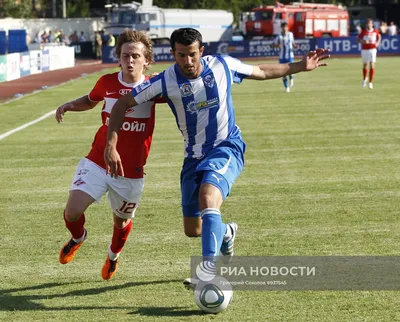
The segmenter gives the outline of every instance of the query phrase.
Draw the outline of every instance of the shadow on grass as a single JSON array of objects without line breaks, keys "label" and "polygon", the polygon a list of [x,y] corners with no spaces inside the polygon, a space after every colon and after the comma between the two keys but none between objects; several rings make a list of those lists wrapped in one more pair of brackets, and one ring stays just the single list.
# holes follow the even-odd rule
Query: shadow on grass
[{"label": "shadow on grass", "polygon": [[74,283],[48,283],[18,288],[0,290],[0,311],[22,311],[37,310],[48,311],[71,310],[117,309],[127,310],[131,310],[133,307],[111,306],[79,306],[79,305],[70,307],[66,306],[58,307],[48,307],[40,303],[33,302],[36,301],[61,298],[96,295],[111,291],[140,286],[147,285],[161,284],[181,281],[179,280],[161,280],[157,281],[131,282],[116,285],[112,285],[96,288],[91,288],[71,291],[66,293],[50,294],[17,295],[12,293],[18,293],[26,291],[34,291],[66,286],[74,284],[82,284],[78,282]]},{"label": "shadow on grass", "polygon": [[194,310],[189,310],[185,307],[141,307],[132,312],[128,313],[131,314],[146,316],[177,316],[175,317],[182,316],[192,316],[199,315],[197,316],[204,315],[204,314],[200,309]]}]

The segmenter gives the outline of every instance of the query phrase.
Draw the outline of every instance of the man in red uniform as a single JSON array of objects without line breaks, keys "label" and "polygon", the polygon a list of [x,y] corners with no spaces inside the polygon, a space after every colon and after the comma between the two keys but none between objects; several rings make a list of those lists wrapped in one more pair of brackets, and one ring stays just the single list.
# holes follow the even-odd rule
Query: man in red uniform
[{"label": "man in red uniform", "polygon": [[113,213],[114,227],[112,241],[109,247],[107,259],[102,269],[102,278],[108,281],[115,273],[118,266],[118,257],[124,245],[131,230],[133,218],[141,196],[144,185],[143,168],[149,153],[155,121],[155,101],[144,103],[140,107],[126,111],[119,138],[117,149],[121,156],[124,171],[117,179],[106,174],[104,156],[109,117],[112,109],[118,98],[130,92],[133,88],[147,85],[147,78],[143,75],[152,62],[152,43],[145,33],[126,29],[117,39],[116,52],[122,71],[101,76],[89,94],[62,105],[57,109],[56,119],[59,123],[63,121],[62,115],[68,111],[80,112],[94,108],[100,101],[104,101],[101,113],[102,125],[97,132],[90,153],[79,162],[70,190],[70,194],[64,213],[65,225],[73,237],[62,247],[59,256],[59,260],[62,265],[70,262],[87,237],[87,232],[84,227],[85,219],[85,211],[91,204],[99,199],[108,191],[108,197]]},{"label": "man in red uniform", "polygon": [[362,87],[366,87],[368,81],[367,74],[367,68],[368,62],[370,66],[369,75],[369,88],[373,90],[373,81],[375,69],[374,66],[376,59],[377,48],[378,48],[381,40],[381,36],[378,30],[374,28],[373,19],[367,19],[366,24],[366,28],[361,31],[357,38],[357,42],[361,43],[362,47],[361,54],[363,62],[363,78]]}]

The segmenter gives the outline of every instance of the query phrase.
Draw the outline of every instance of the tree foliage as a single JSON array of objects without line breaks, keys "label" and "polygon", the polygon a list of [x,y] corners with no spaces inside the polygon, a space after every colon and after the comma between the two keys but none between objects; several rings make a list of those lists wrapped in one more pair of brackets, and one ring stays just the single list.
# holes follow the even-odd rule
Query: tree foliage
[{"label": "tree foliage", "polygon": [[2,17],[7,18],[30,18],[32,15],[32,0],[18,0],[20,1],[12,0],[3,0],[3,9],[1,15]]}]

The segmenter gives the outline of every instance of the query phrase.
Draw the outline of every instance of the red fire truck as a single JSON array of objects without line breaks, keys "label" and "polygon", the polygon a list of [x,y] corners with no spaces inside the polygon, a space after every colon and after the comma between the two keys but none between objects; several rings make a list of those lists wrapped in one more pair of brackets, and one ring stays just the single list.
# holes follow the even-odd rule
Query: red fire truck
[{"label": "red fire truck", "polygon": [[349,32],[349,15],[347,9],[341,6],[326,4],[302,3],[292,3],[289,5],[283,5],[278,2],[275,6],[267,6],[254,8],[250,11],[240,17],[246,20],[245,24],[246,38],[252,38],[255,36],[271,37],[281,33],[281,22],[287,22],[289,26],[289,30],[293,32],[295,38],[318,37],[341,37],[348,36]]}]

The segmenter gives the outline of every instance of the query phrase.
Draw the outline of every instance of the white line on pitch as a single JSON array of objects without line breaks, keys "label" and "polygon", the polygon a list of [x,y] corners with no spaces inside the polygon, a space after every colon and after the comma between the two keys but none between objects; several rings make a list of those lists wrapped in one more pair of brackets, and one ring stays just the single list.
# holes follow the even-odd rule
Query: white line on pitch
[{"label": "white line on pitch", "polygon": [[54,114],[55,114],[56,110],[52,110],[54,111],[49,112],[38,118],[30,122],[24,124],[16,128],[5,133],[0,135],[0,140],[2,140],[7,137],[14,133],[24,129],[32,125],[41,121]]}]

